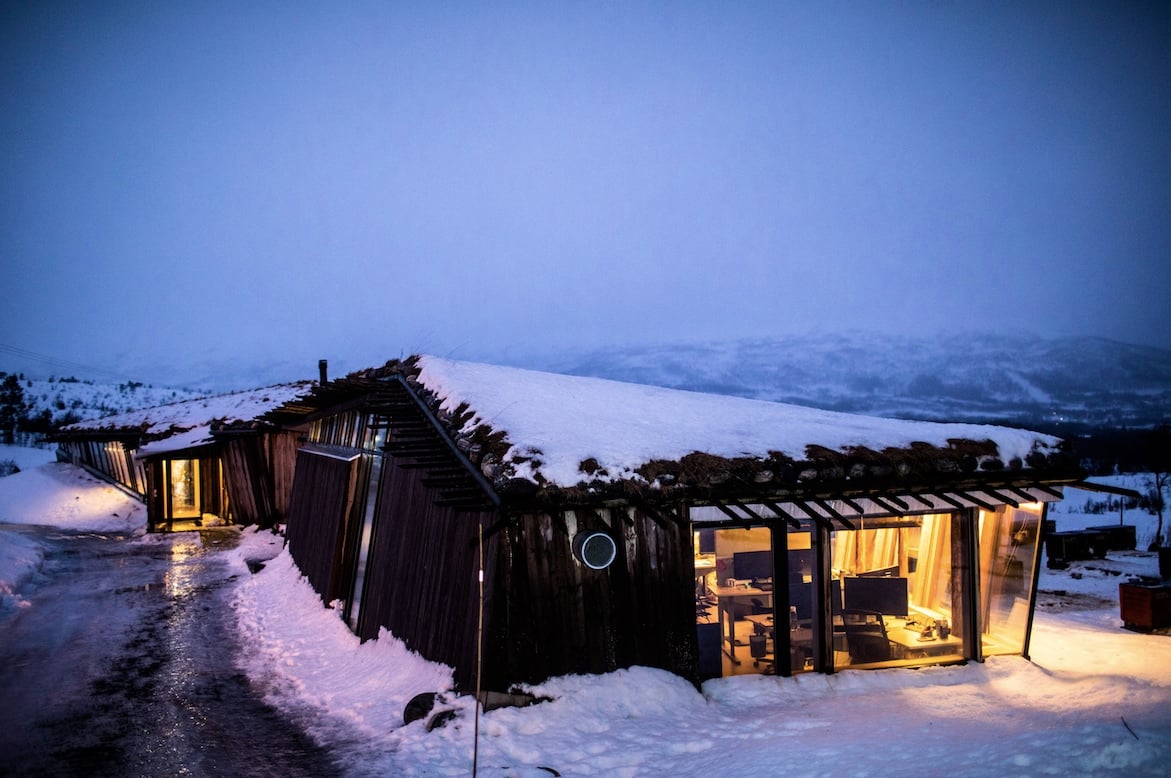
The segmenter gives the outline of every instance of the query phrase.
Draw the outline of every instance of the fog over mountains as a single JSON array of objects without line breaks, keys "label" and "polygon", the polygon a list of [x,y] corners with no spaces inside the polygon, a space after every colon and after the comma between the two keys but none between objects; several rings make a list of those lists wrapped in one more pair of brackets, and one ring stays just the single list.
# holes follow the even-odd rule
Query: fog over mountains
[{"label": "fog over mountains", "polygon": [[[1093,337],[1044,338],[1027,335],[963,335],[904,337],[855,332],[692,343],[675,343],[533,353],[514,348],[495,353],[458,352],[441,356],[791,403],[887,417],[1001,423],[1069,435],[1092,427],[1148,427],[1171,419],[1171,350],[1121,343]],[[185,396],[250,389],[281,382],[317,378],[317,359],[254,362],[226,352],[229,343],[177,365],[121,365],[119,372],[177,390]],[[381,352],[340,343],[338,352],[319,355],[328,359],[330,378],[409,354],[393,346]],[[150,393],[126,393],[121,386],[116,399],[144,401]],[[35,368],[0,364],[6,370]]]},{"label": "fog over mountains", "polygon": [[1171,350],[1125,344],[1093,337],[1042,338],[1020,335],[957,335],[913,338],[861,333],[850,333],[651,347],[622,348],[566,355],[543,366],[556,371],[807,405],[822,408],[890,417],[1002,423],[1071,432],[1083,427],[1145,427],[1171,419]]}]

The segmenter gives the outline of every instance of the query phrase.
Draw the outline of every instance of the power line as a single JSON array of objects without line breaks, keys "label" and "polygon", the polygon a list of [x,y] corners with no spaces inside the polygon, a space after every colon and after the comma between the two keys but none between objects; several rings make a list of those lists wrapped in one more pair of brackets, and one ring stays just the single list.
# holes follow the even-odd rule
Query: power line
[{"label": "power line", "polygon": [[43,354],[19,347],[0,343],[0,353],[7,354],[23,359],[37,362],[59,370],[65,370],[96,374],[118,379],[127,379],[125,375],[115,371],[75,362]]}]

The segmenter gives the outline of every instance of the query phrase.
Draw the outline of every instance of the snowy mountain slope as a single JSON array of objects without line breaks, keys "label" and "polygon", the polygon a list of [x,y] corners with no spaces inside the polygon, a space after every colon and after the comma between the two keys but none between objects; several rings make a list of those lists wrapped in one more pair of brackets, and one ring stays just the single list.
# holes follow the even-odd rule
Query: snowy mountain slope
[{"label": "snowy mountain slope", "polygon": [[48,409],[56,425],[66,421],[81,421],[205,396],[206,392],[168,387],[157,387],[132,381],[118,384],[68,378],[52,378],[46,379],[26,378],[20,381],[25,403],[30,406],[29,417],[35,416]]},{"label": "snowy mountain slope", "polygon": [[1119,426],[1149,426],[1171,416],[1171,351],[1086,337],[1046,339],[1025,336],[965,335],[914,338],[853,333],[680,345],[622,348],[561,356],[546,367],[570,373],[794,403],[829,409],[893,417],[1054,425]]},{"label": "snowy mountain slope", "polygon": [[[1085,427],[1148,427],[1171,417],[1171,350],[1120,343],[1094,337],[1043,338],[1027,335],[970,334],[911,337],[864,332],[849,332],[706,342],[529,351],[514,343],[499,349],[467,347],[454,356],[462,359],[799,404],[818,408],[898,418],[1003,423],[1066,433]],[[260,364],[214,347],[181,367],[155,365],[137,372],[125,366],[130,375],[166,376],[169,384],[204,387],[198,391],[129,384],[33,379],[22,381],[28,402],[52,410],[57,419],[70,407],[83,419],[197,397],[317,377],[317,361],[271,358]],[[328,359],[333,378],[410,354],[396,342],[381,347],[355,343],[339,343],[335,351],[319,355]]]}]

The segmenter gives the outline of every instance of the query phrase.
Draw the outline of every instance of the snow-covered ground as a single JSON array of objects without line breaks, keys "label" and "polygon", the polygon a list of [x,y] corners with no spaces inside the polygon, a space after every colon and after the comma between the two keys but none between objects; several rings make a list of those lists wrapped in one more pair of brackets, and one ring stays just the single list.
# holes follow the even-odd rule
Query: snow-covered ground
[{"label": "snow-covered ground", "polygon": [[[800,775],[1165,775],[1171,759],[1171,637],[1123,630],[1117,607],[1118,583],[1132,576],[1157,574],[1156,556],[1145,552],[1114,552],[1105,560],[1073,564],[1068,571],[1043,571],[1030,660],[1002,656],[969,666],[812,674],[789,678],[744,676],[707,682],[701,691],[667,672],[639,667],[599,676],[558,677],[529,690],[551,701],[525,708],[502,708],[481,715],[478,725],[467,697],[448,702],[461,713],[447,726],[428,732],[423,721],[402,725],[405,704],[418,692],[447,690],[451,683],[448,669],[415,656],[390,634],[360,645],[333,610],[325,608],[298,573],[277,535],[245,530],[234,553],[242,569],[246,560],[268,560],[258,574],[242,577],[233,599],[237,622],[247,649],[238,662],[272,702],[307,723],[314,737],[336,749],[353,775],[468,775],[478,747],[478,772],[490,776],[606,775],[751,776]],[[68,529],[130,533],[127,543],[170,541],[136,537],[145,526],[145,513],[134,499],[67,465],[20,463],[23,472],[0,480],[0,524],[51,524]],[[0,593],[6,610],[29,605],[21,590],[32,581],[41,556],[37,544],[19,531],[0,526]],[[1060,530],[1113,522],[1119,517],[1078,511],[1100,496],[1070,491],[1069,498],[1053,515]],[[1125,521],[1137,525],[1141,548],[1153,533],[1153,518],[1138,511],[1126,511]],[[1142,486],[1136,477],[1121,476],[1113,482]],[[0,460],[25,455],[0,448]]]},{"label": "snow-covered ground", "polygon": [[67,414],[72,414],[72,418],[83,420],[205,396],[208,391],[170,387],[159,387],[133,382],[117,384],[67,378],[55,379],[25,378],[20,381],[25,403],[30,406],[30,416],[35,416],[48,409],[55,423],[61,423]]}]

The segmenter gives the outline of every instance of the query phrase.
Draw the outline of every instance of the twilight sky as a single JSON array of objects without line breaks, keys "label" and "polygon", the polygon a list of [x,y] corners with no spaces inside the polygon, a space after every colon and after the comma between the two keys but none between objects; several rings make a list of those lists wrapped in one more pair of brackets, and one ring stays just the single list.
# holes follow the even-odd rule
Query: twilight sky
[{"label": "twilight sky", "polygon": [[855,328],[887,332],[1027,329],[1042,335],[1089,334],[1171,348],[1171,2],[575,3],[13,2],[0,3],[0,320],[0,369],[16,349],[158,382],[186,363],[210,360],[303,362],[309,378],[321,356],[354,368],[417,350],[474,360],[527,349],[735,337]]}]

